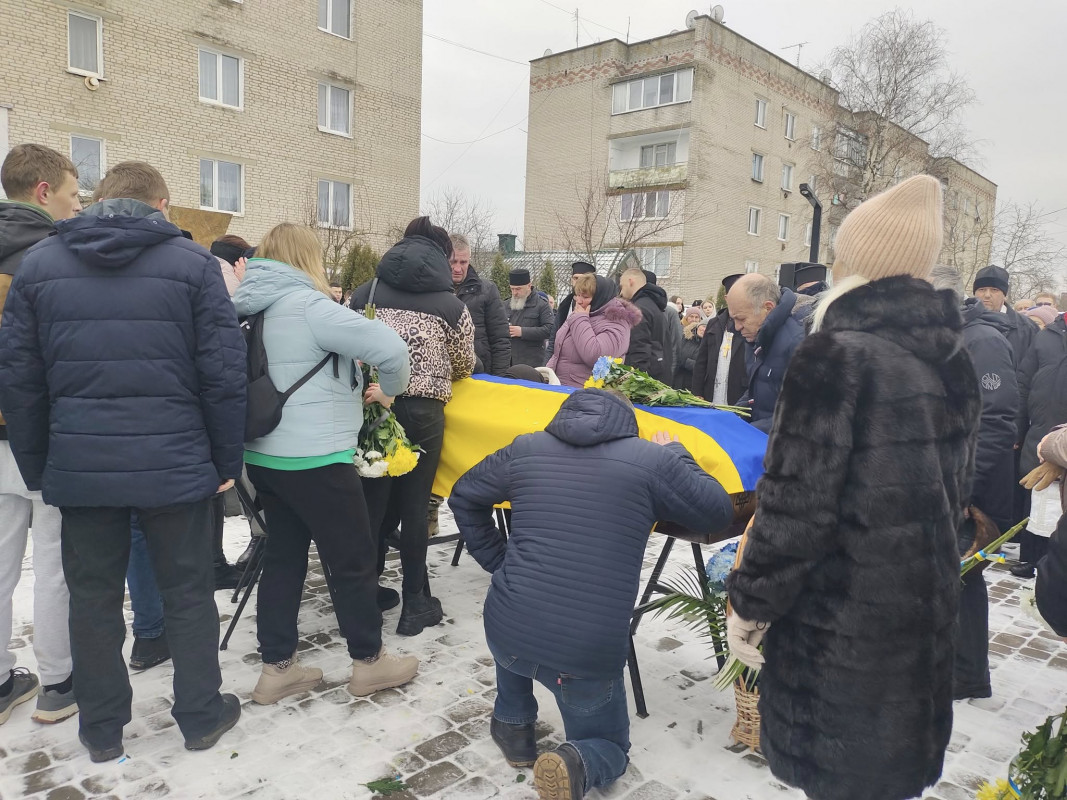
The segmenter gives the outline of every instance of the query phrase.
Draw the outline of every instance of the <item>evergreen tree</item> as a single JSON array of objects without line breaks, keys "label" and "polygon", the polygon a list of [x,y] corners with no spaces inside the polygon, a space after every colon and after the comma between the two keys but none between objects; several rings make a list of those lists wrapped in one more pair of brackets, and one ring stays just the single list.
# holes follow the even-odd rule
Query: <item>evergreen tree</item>
[{"label": "evergreen tree", "polygon": [[550,260],[546,260],[539,279],[537,288],[555,298],[557,298],[558,285],[554,266]]},{"label": "evergreen tree", "polygon": [[500,292],[502,300],[509,301],[511,294],[510,289],[509,270],[502,253],[498,251],[495,253],[490,275],[490,279],[497,287]]},{"label": "evergreen tree", "polygon": [[380,261],[380,256],[367,244],[358,244],[349,251],[341,271],[340,281],[344,290],[348,292],[369,281],[375,276],[377,266]]},{"label": "evergreen tree", "polygon": [[720,286],[718,293],[715,299],[715,306],[717,311],[721,311],[727,307],[726,296],[726,287]]}]

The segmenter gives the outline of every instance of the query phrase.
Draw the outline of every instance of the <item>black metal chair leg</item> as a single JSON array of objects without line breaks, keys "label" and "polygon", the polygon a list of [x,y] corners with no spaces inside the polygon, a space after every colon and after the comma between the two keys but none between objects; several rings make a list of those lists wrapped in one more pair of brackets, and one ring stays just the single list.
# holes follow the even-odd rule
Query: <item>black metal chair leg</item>
[{"label": "black metal chair leg", "polygon": [[673,537],[667,537],[657,561],[641,595],[639,604],[632,617],[630,630],[631,636],[635,635],[644,612],[643,607],[647,605],[656,589],[657,585],[671,553],[674,541]]},{"label": "black metal chair leg", "polygon": [[220,644],[220,651],[224,651],[227,649],[229,640],[232,635],[262,571],[262,558],[259,558],[239,604],[231,620],[227,630]]},{"label": "black metal chair leg", "polygon": [[643,719],[649,716],[645,699],[642,681],[636,655],[635,644],[632,635],[629,641],[629,649],[628,666],[634,698],[636,713],[638,717]]},{"label": "black metal chair leg", "polygon": [[453,556],[450,566],[457,567],[464,548],[464,541],[461,535],[457,541]]}]

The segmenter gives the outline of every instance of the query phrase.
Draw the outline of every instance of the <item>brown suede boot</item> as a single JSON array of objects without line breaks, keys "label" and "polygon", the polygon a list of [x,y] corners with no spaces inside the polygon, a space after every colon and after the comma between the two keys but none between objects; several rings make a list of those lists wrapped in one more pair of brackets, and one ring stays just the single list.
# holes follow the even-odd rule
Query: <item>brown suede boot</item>
[{"label": "brown suede boot", "polygon": [[399,656],[388,653],[383,645],[373,663],[360,659],[354,659],[352,675],[348,688],[352,694],[358,696],[366,696],[381,690],[403,685],[411,681],[417,673],[420,661],[414,656]]}]

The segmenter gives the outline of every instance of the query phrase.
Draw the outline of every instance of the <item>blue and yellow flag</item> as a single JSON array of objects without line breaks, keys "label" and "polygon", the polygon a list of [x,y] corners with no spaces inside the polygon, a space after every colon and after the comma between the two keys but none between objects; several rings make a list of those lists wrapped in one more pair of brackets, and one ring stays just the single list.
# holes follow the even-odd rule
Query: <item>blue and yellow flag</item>
[{"label": "blue and yellow flag", "polygon": [[[445,431],[442,455],[433,490],[435,494],[447,497],[458,478],[488,455],[510,444],[518,435],[544,430],[573,388],[481,375],[453,383],[453,398],[445,407]],[[732,494],[754,490],[760,474],[768,437],[732,413],[708,408],[687,407],[683,408],[636,406],[636,415],[641,437],[649,440],[656,431],[664,431],[677,436],[701,467],[714,477]]]}]

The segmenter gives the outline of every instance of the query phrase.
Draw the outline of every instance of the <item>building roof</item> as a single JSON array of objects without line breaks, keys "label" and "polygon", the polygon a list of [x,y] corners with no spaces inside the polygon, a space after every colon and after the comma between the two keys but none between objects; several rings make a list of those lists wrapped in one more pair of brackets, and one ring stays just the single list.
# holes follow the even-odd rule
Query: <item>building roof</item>
[{"label": "building roof", "polygon": [[621,251],[613,249],[598,251],[591,262],[589,254],[581,254],[564,250],[518,252],[504,257],[508,269],[528,269],[535,278],[539,275],[546,262],[551,262],[557,274],[569,280],[571,264],[577,261],[583,261],[591,263],[596,267],[597,274],[608,276],[615,272],[618,266],[632,260],[635,267],[640,267],[640,260],[632,249]]}]

